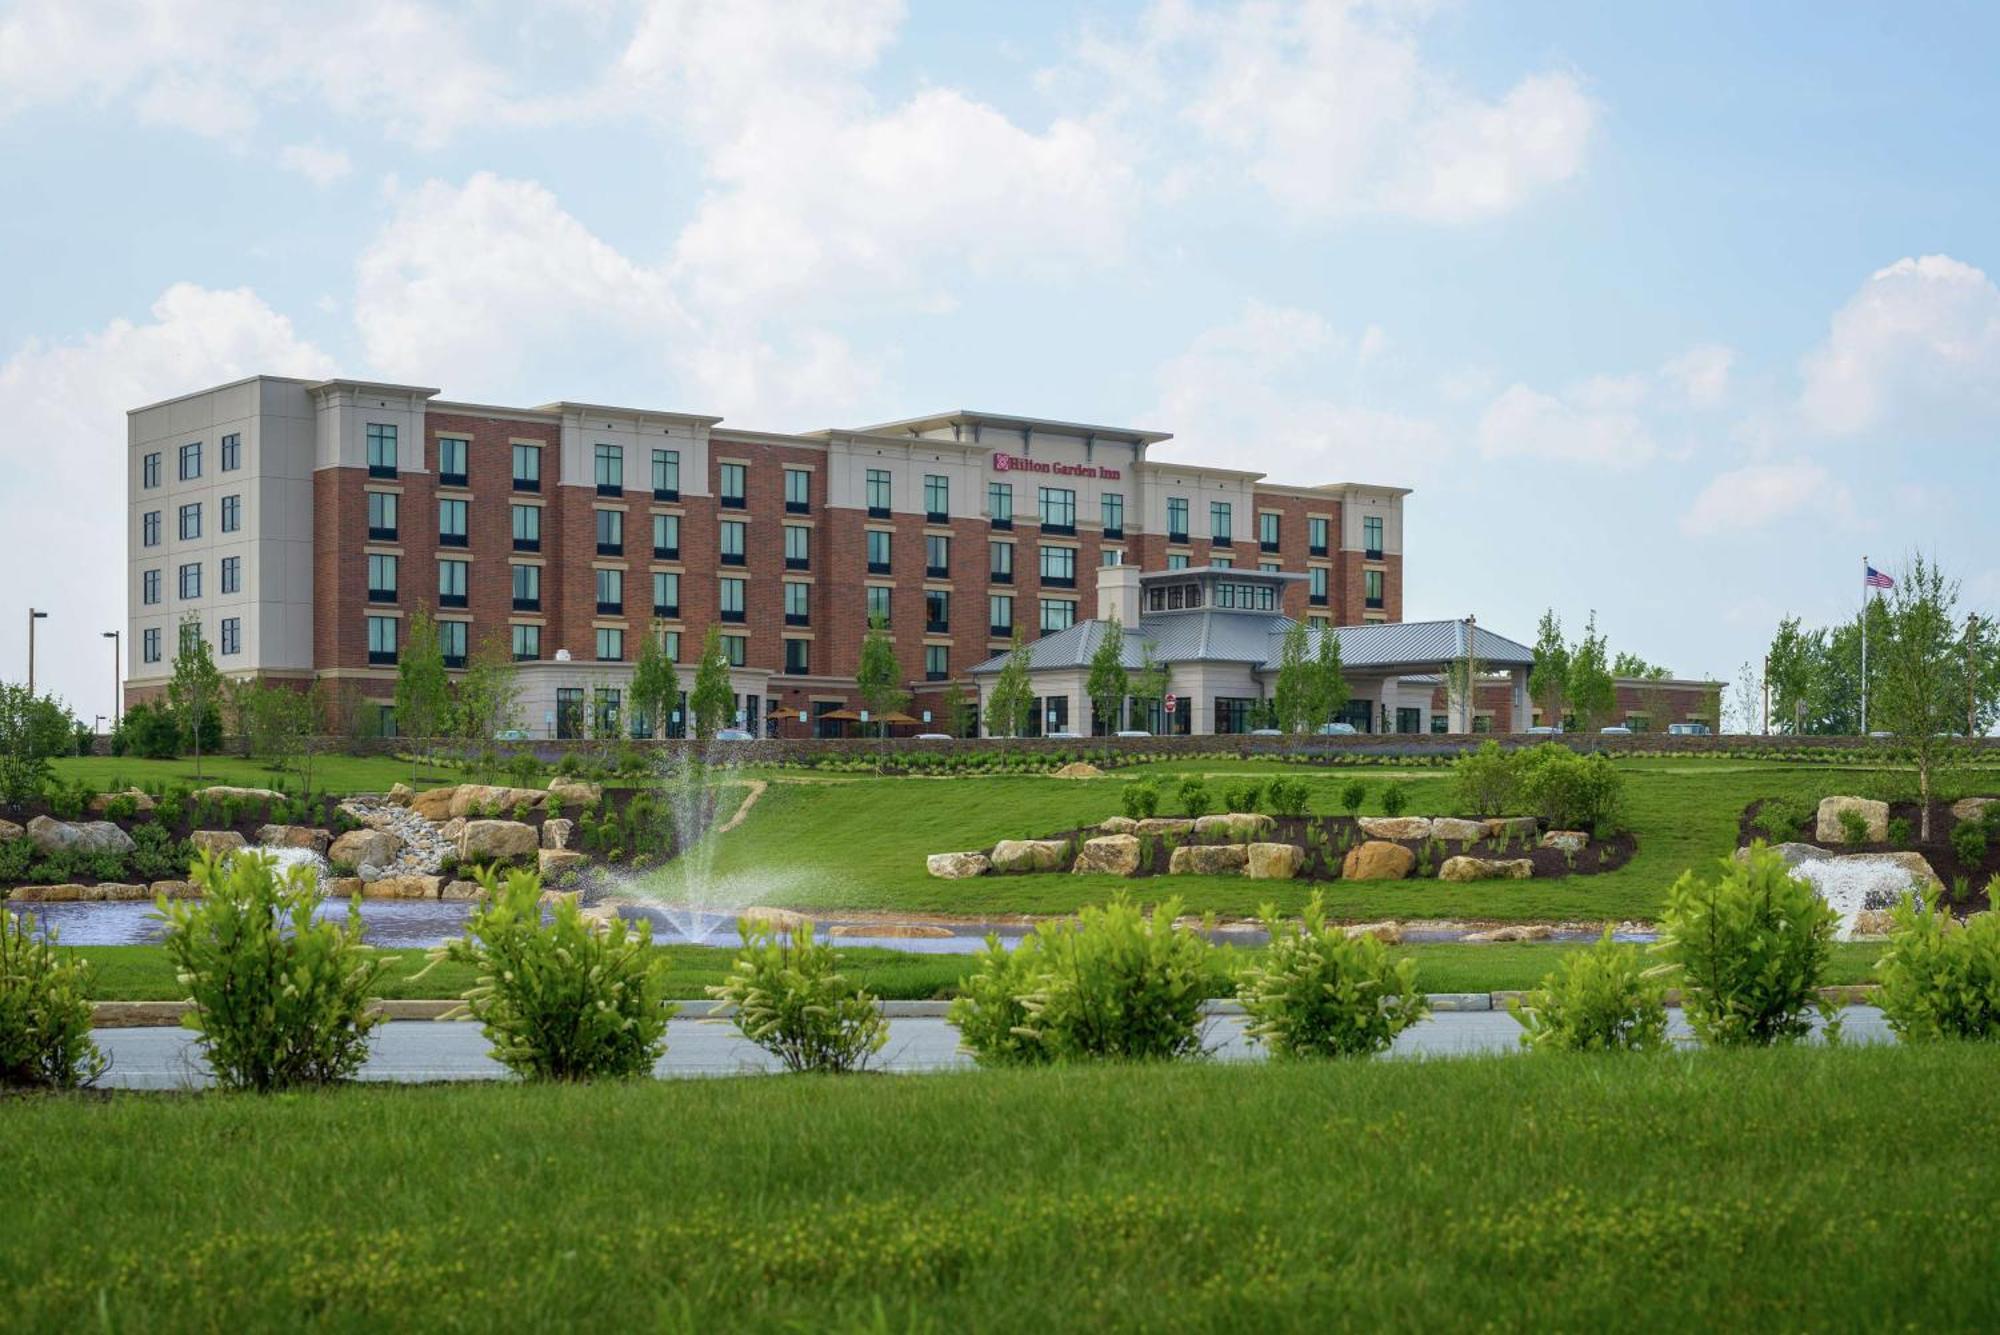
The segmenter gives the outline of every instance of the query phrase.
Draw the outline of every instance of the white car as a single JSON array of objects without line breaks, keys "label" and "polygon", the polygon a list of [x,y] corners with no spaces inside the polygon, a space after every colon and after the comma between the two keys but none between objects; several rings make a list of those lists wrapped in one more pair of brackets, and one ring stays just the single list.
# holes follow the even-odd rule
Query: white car
[{"label": "white car", "polygon": [[916,734],[915,740],[932,741],[944,741],[953,740],[952,735],[934,732]]},{"label": "white car", "polygon": [[1113,735],[1118,738],[1147,738],[1153,736],[1148,731],[1128,729],[1116,731]]},{"label": "white car", "polygon": [[1628,736],[1633,735],[1633,731],[1630,727],[1621,725],[1611,725],[1600,729],[1600,735],[1619,736]]},{"label": "white car", "polygon": [[1340,736],[1357,735],[1358,731],[1355,726],[1349,723],[1337,721],[1324,724],[1318,729],[1319,734],[1325,736]]},{"label": "white car", "polygon": [[1559,726],[1537,725],[1525,730],[1527,735],[1561,735],[1564,730]]},{"label": "white car", "polygon": [[1281,737],[1287,734],[1278,729],[1263,728],[1251,730],[1248,735],[1259,737]]},{"label": "white car", "polygon": [[1046,740],[1082,740],[1081,735],[1072,731],[1056,731],[1043,734]]},{"label": "white car", "polygon": [[1711,730],[1707,724],[1696,722],[1682,722],[1669,725],[1668,731],[1669,735],[1710,735]]},{"label": "white car", "polygon": [[717,731],[713,740],[728,742],[750,742],[756,740],[753,734],[743,729],[731,728],[726,728]]}]

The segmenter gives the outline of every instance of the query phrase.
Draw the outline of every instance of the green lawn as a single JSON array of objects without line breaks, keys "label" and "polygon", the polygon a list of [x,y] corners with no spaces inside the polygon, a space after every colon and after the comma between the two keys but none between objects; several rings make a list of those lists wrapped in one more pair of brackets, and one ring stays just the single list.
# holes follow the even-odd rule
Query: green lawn
[{"label": "green lawn", "polygon": [[[288,791],[297,792],[301,781],[296,771],[274,771],[265,762],[237,757],[203,757],[199,779],[192,759],[150,760],[126,757],[91,756],[59,759],[53,765],[57,779],[67,784],[86,784],[100,791],[135,785],[150,791],[175,785],[196,786],[219,784],[250,787],[272,787],[282,778]],[[408,760],[385,756],[326,755],[314,761],[313,790],[336,794],[385,791],[397,782],[412,783],[412,766]],[[418,768],[418,786],[460,783],[464,778],[457,770],[427,763]]]},{"label": "green lawn", "polygon": [[2000,1196],[2000,1065],[1985,1048],[1941,1046],[1604,1057],[1001,1071],[927,1076],[650,1081],[613,1087],[363,1087],[269,1098],[207,1095],[24,1098],[0,1101],[0,1139],[22,1149],[9,1185],[0,1303],[10,1329],[201,1330],[1410,1330],[1994,1329],[2000,1322],[1992,1202]]}]

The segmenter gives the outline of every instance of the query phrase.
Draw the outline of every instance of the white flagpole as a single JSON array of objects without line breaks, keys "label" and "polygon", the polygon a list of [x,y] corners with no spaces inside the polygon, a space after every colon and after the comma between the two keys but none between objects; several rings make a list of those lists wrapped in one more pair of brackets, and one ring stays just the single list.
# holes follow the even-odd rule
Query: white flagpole
[{"label": "white flagpole", "polygon": [[1868,735],[1867,711],[1868,697],[1867,654],[1867,606],[1869,591],[1867,576],[1869,567],[1868,558],[1864,555],[1863,601],[1861,611],[1861,733],[1864,737]]}]

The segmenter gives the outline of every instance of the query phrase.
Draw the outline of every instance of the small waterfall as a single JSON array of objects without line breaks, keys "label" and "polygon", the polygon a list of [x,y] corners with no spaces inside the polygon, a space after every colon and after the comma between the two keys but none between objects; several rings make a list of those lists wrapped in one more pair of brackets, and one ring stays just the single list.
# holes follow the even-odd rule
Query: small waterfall
[{"label": "small waterfall", "polygon": [[323,856],[309,848],[281,846],[253,845],[248,850],[273,861],[280,876],[288,876],[292,868],[305,867],[311,871],[322,894],[326,893],[332,881],[332,868]]}]

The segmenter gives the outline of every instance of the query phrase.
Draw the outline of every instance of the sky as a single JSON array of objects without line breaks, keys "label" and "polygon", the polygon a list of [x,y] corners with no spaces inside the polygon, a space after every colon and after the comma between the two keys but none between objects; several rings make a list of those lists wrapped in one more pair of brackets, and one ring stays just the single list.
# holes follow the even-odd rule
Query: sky
[{"label": "sky", "polygon": [[1279,482],[1407,485],[1405,617],[1462,617],[1528,642],[1544,608],[1678,674],[1734,679],[1788,613],[1822,624],[1857,609],[1862,556],[1891,571],[1919,550],[1962,580],[1968,606],[2000,612],[2000,290],[1997,285],[2000,6],[1268,0],[973,4],[886,0],[549,0],[509,3],[0,0],[0,151],[16,203],[0,219],[0,679],[26,675],[26,608],[41,607],[36,677],[87,719],[112,707],[109,647],[99,632],[125,626],[125,410],[253,373],[384,378],[476,402],[600,401],[720,415],[736,427],[798,431],[966,408],[1169,430],[1154,458],[1259,468]]}]

